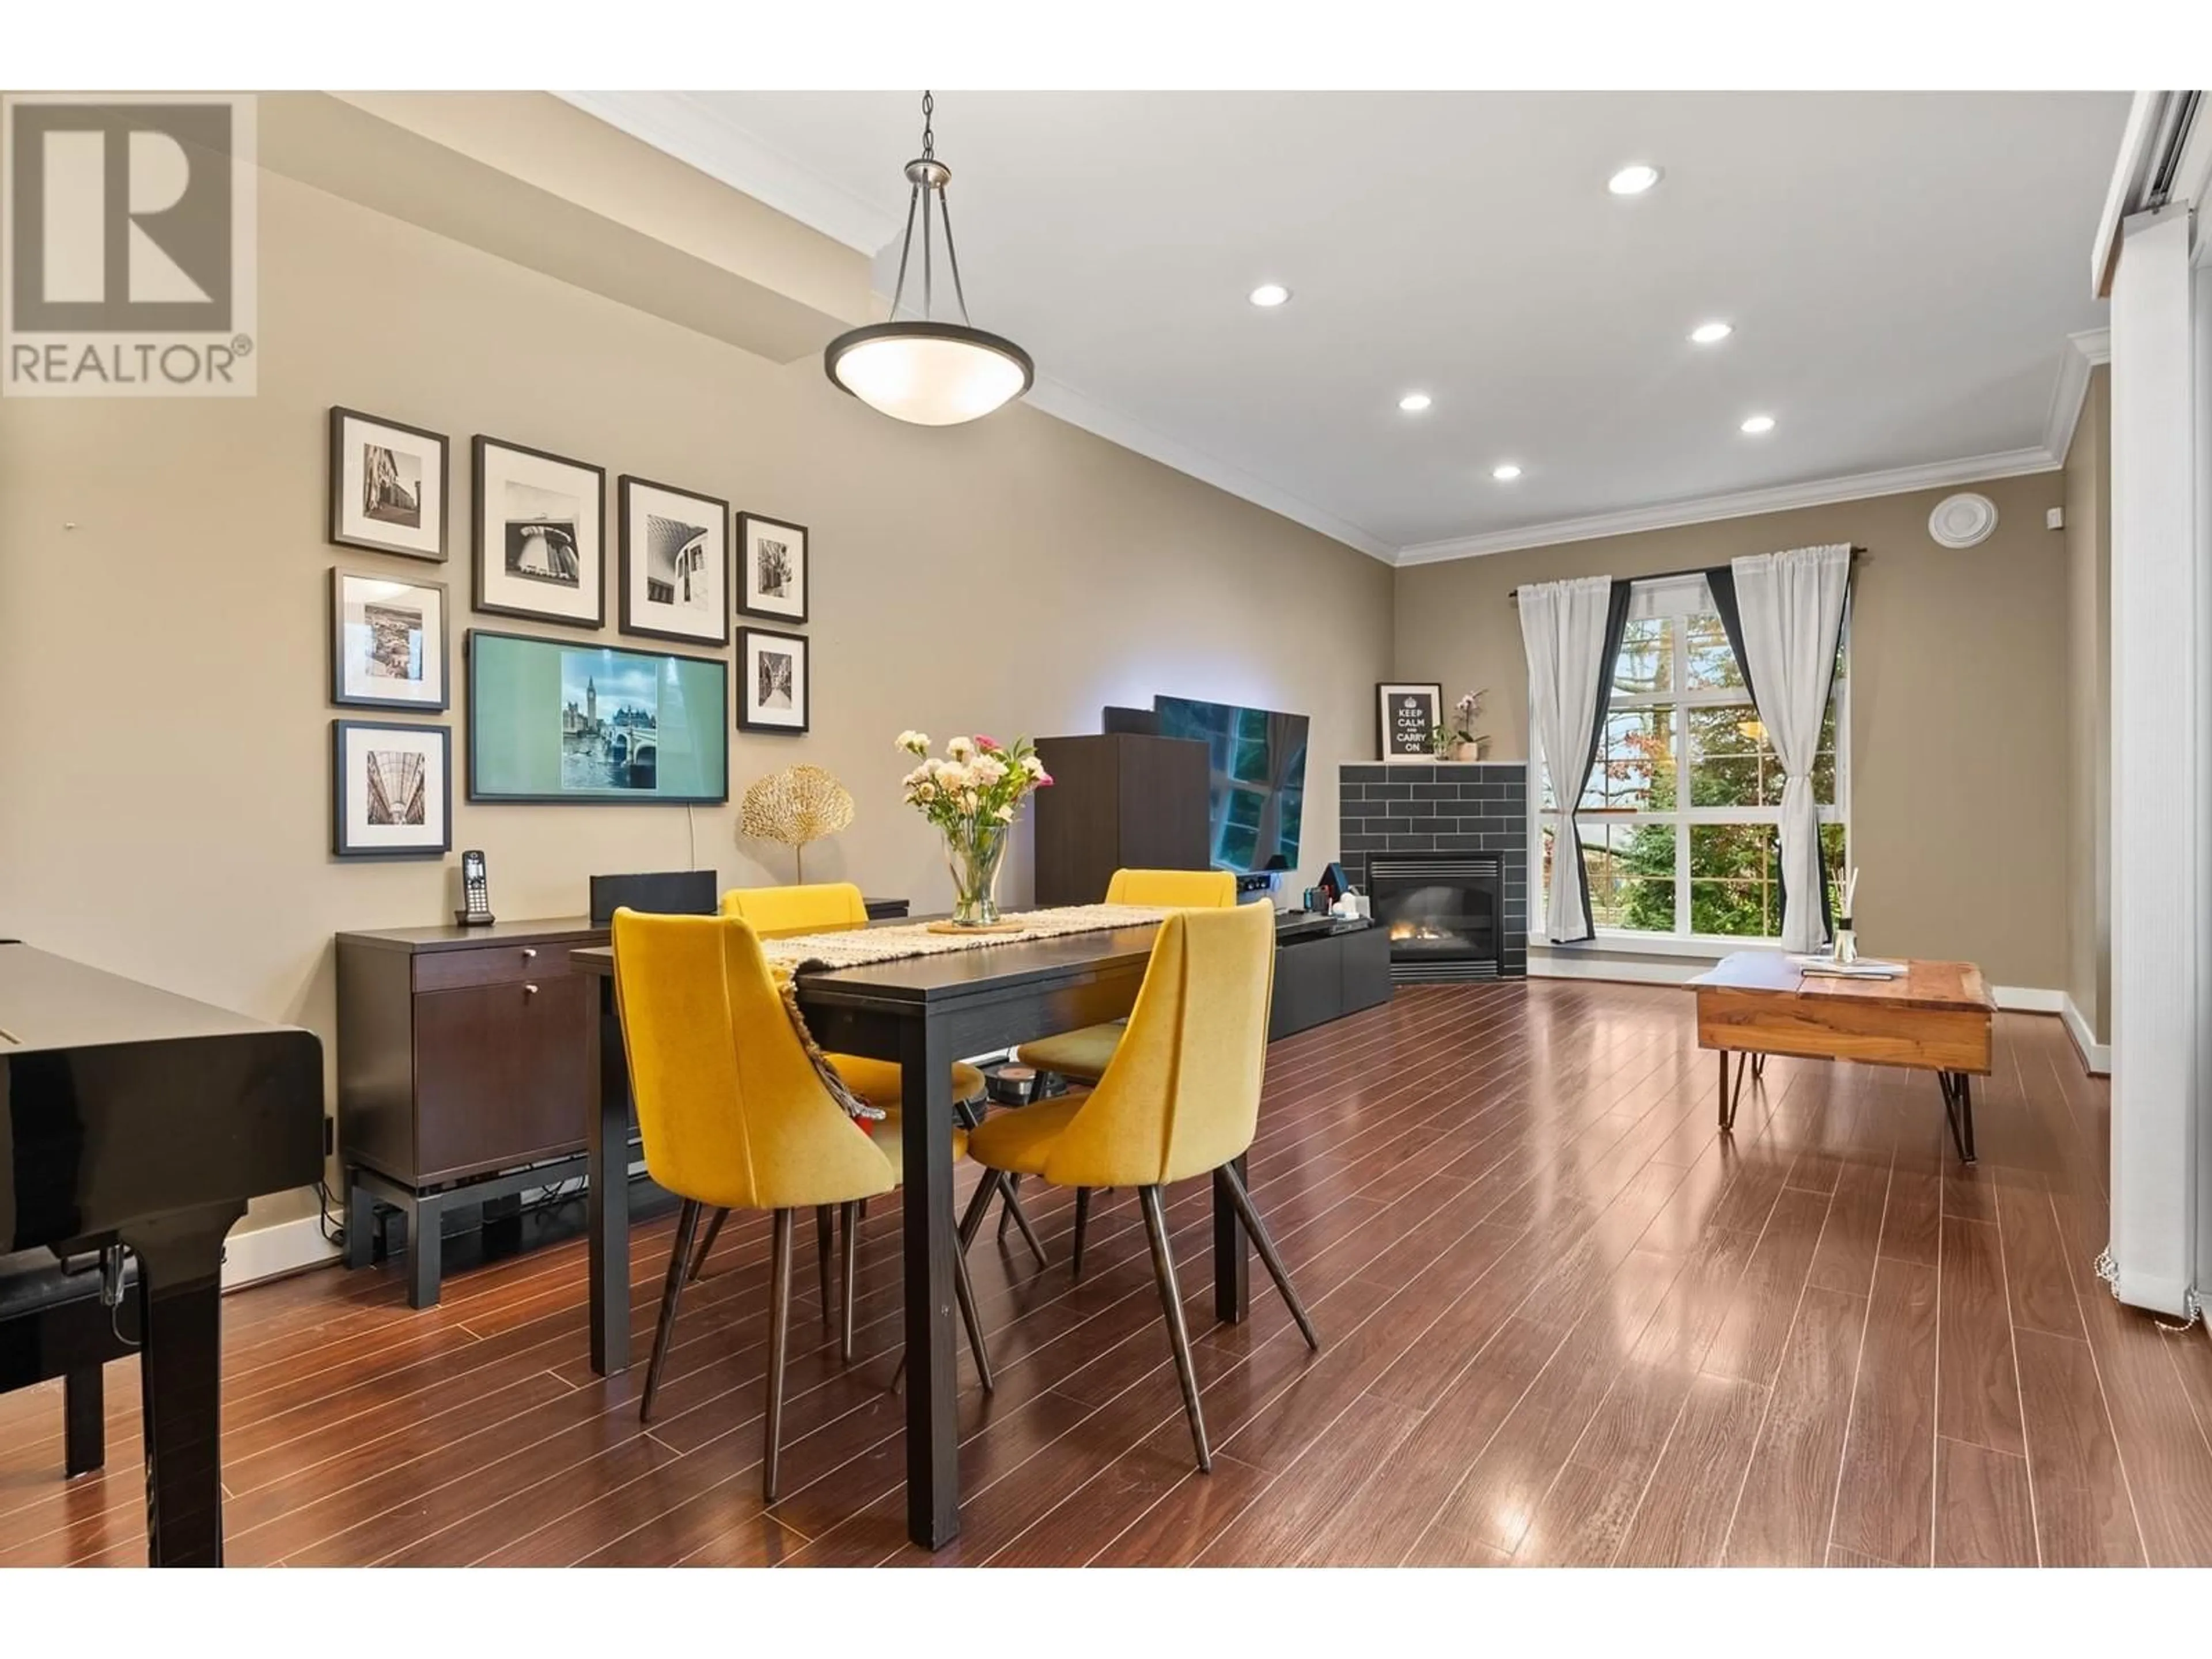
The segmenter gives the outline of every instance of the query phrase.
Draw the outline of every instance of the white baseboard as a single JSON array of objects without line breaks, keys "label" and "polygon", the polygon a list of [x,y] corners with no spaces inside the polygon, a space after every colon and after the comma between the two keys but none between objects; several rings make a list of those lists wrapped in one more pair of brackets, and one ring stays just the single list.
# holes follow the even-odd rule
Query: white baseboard
[{"label": "white baseboard", "polygon": [[1530,950],[1527,971],[1530,978],[1552,978],[1680,985],[1712,966],[1711,960],[1657,955],[1588,955],[1564,951],[1540,951]]},{"label": "white baseboard", "polygon": [[2005,1011],[2060,1014],[2067,1000],[2063,991],[2033,988],[1993,986],[1990,989],[1999,1008]]},{"label": "white baseboard", "polygon": [[2094,1034],[2069,993],[2062,993],[2061,1017],[2087,1071],[2094,1075],[2109,1075],[2112,1068],[2111,1045],[2095,1041]]},{"label": "white baseboard", "polygon": [[338,1257],[339,1249],[323,1238],[318,1216],[312,1214],[295,1220],[245,1232],[234,1231],[227,1238],[222,1272],[222,1288],[228,1291],[306,1267],[322,1265]]}]

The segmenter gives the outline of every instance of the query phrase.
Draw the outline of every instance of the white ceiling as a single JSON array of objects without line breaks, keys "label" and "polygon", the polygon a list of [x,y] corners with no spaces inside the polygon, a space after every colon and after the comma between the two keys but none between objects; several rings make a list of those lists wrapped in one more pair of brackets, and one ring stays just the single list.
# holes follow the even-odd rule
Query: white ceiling
[{"label": "white ceiling", "polygon": [[[973,319],[1033,351],[1043,407],[1390,559],[1448,556],[1722,512],[2046,467],[2070,428],[2082,372],[2067,337],[2103,325],[2081,269],[2130,100],[2124,94],[939,94],[936,124]],[[918,95],[903,93],[571,94],[574,102],[878,258],[886,292],[908,191],[900,167],[919,149]],[[1634,159],[1661,164],[1664,181],[1644,198],[1613,198],[1605,179]],[[1737,332],[1716,348],[1688,343],[1692,325],[1717,317]],[[1262,312],[1244,296],[1269,279],[1292,289],[1289,305]],[[1737,430],[1749,413],[1771,413],[1777,429],[1755,440]],[[1418,418],[1395,406],[1416,387],[1435,400]],[[1488,476],[1504,460],[1525,469],[1510,487]]]}]

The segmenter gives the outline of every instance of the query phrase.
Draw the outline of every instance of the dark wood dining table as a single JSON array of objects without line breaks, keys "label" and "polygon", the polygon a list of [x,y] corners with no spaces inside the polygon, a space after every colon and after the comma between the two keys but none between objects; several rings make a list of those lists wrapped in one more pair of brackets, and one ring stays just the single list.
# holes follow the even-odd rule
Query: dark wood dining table
[{"label": "dark wood dining table", "polygon": [[[1149,924],[798,975],[798,1000],[812,1034],[824,1050],[897,1062],[902,1073],[903,1228],[908,1535],[931,1550],[950,1545],[960,1533],[956,1352],[951,1068],[953,1061],[1126,1015],[1133,1005],[1157,929]],[[590,1343],[592,1369],[604,1376],[624,1370],[632,1362],[628,1155],[632,1115],[613,988],[611,948],[574,951],[576,969],[596,977],[599,995],[588,999],[587,1069],[599,1078],[598,1109],[587,1115]],[[1249,1305],[1249,1242],[1219,1176],[1212,1195],[1216,1311],[1221,1321],[1241,1322]]]}]

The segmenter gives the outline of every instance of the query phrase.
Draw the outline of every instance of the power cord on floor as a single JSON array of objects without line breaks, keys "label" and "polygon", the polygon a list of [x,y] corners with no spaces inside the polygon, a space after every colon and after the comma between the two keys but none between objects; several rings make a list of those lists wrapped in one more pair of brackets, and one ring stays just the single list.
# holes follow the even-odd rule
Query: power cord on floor
[{"label": "power cord on floor", "polygon": [[347,1243],[346,1228],[342,1214],[335,1218],[331,1213],[332,1196],[325,1180],[319,1176],[313,1184],[319,1200],[319,1230],[325,1243],[342,1250]]},{"label": "power cord on floor", "polygon": [[530,1213],[557,1207],[585,1195],[588,1182],[583,1177],[576,1177],[538,1189],[535,1194],[522,1205],[522,1212]]}]

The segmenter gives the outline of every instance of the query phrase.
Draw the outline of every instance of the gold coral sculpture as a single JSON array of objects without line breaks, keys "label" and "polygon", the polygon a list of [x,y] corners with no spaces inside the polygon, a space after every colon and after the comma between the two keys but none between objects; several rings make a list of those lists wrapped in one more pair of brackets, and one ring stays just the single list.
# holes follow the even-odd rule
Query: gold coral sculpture
[{"label": "gold coral sculpture", "polygon": [[803,883],[803,850],[807,843],[843,831],[853,821],[855,804],[850,793],[827,769],[801,763],[762,778],[748,787],[742,799],[740,829],[744,835],[789,846],[794,854],[794,879]]}]

